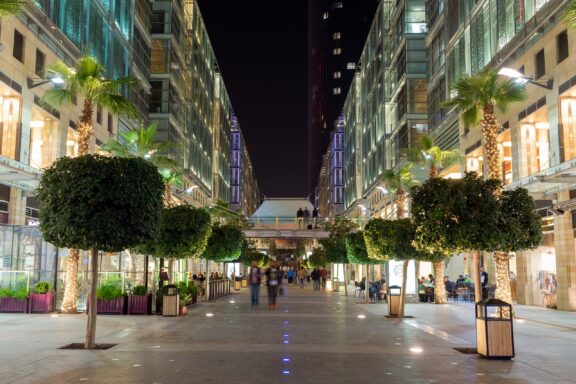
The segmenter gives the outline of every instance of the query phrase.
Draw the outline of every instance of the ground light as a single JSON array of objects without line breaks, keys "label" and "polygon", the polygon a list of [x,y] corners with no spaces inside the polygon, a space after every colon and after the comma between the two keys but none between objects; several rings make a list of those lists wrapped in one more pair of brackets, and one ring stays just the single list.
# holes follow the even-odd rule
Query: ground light
[{"label": "ground light", "polygon": [[357,316],[359,319],[364,319],[367,317],[365,315],[361,314]]},{"label": "ground light", "polygon": [[213,317],[214,316],[213,313],[206,313],[206,317]]},{"label": "ground light", "polygon": [[423,349],[419,347],[413,347],[409,349],[411,352],[416,353],[422,353],[423,351]]}]

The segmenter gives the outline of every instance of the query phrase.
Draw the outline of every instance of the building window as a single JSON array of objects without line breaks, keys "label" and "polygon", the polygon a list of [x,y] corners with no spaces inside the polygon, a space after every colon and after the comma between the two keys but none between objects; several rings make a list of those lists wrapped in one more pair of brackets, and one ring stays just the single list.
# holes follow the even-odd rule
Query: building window
[{"label": "building window", "polygon": [[35,74],[42,78],[44,78],[45,74],[45,54],[41,51],[38,49],[36,49],[36,55],[35,70]]},{"label": "building window", "polygon": [[348,62],[347,65],[347,69],[350,70],[355,70],[356,68],[356,64],[353,62]]},{"label": "building window", "polygon": [[108,121],[107,128],[109,133],[113,133],[114,132],[113,121],[113,115],[110,113],[108,113]]},{"label": "building window", "polygon": [[14,32],[13,51],[13,57],[20,61],[20,62],[24,63],[24,37],[19,31],[15,30]]},{"label": "building window", "polygon": [[323,18],[324,20],[328,19],[329,15],[329,14],[328,12],[324,12],[323,14]]},{"label": "building window", "polygon": [[535,79],[538,79],[545,75],[546,70],[545,67],[545,60],[544,49],[541,49],[535,56]]},{"label": "building window", "polygon": [[333,93],[334,95],[338,95],[341,94],[341,88],[339,87],[337,87],[333,89]]},{"label": "building window", "polygon": [[341,39],[341,34],[340,32],[336,32],[334,33],[333,34],[333,40],[337,40]]},{"label": "building window", "polygon": [[557,35],[556,39],[557,59],[557,63],[559,63],[568,58],[569,54],[568,38],[567,31],[565,30],[558,35]]},{"label": "building window", "polygon": [[338,1],[332,4],[332,9],[336,9],[343,8],[343,3],[342,1]]},{"label": "building window", "polygon": [[335,73],[334,71],[333,78],[336,79],[340,79],[341,77],[341,73],[340,71],[336,71]]},{"label": "building window", "polygon": [[341,48],[334,48],[333,50],[333,54],[336,55],[340,55],[342,52]]},{"label": "building window", "polygon": [[96,111],[96,120],[98,124],[102,124],[102,111],[100,107],[101,106],[97,106]]}]

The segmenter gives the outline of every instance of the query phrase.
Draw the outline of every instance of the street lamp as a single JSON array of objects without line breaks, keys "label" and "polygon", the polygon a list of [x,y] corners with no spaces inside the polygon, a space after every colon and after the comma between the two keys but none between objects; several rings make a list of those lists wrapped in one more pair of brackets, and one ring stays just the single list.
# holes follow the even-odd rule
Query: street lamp
[{"label": "street lamp", "polygon": [[526,75],[512,68],[504,67],[499,70],[498,74],[504,76],[511,78],[518,84],[524,84],[528,83],[544,88],[548,90],[552,90],[553,86],[553,79],[550,79],[544,82],[539,82],[535,81],[532,77]]},{"label": "street lamp", "polygon": [[[37,79],[27,78],[27,83],[28,89],[30,89],[49,83],[51,83],[56,87],[63,85],[65,81],[64,80],[60,75],[50,75],[45,79]],[[34,82],[37,81],[39,82]]]},{"label": "street lamp", "polygon": [[197,185],[189,187],[185,190],[186,193],[190,195],[195,188],[199,188],[198,187]]},{"label": "street lamp", "polygon": [[387,188],[383,187],[379,187],[381,186],[377,187],[375,187],[379,190],[384,194],[388,194],[389,192],[389,190]]}]

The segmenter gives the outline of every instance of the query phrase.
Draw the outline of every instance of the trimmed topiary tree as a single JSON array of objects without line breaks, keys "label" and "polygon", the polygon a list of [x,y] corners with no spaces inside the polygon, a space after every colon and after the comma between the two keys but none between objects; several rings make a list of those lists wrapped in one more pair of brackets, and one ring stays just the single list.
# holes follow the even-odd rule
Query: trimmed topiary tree
[{"label": "trimmed topiary tree", "polygon": [[314,248],[308,260],[308,264],[309,266],[314,268],[325,267],[328,262],[327,262],[326,258],[326,254],[323,248],[319,247],[315,248]]},{"label": "trimmed topiary tree", "polygon": [[212,231],[207,243],[207,245],[203,253],[203,257],[209,260],[217,262],[227,262],[236,260],[240,257],[244,240],[245,239],[242,231],[236,225],[220,225],[216,222],[212,227]]},{"label": "trimmed topiary tree", "polygon": [[161,215],[163,183],[156,167],[141,159],[111,158],[95,155],[88,155],[75,158],[64,157],[57,160],[43,173],[37,193],[40,206],[40,228],[46,240],[60,247],[74,248],[91,251],[91,286],[89,296],[91,307],[88,320],[85,349],[95,349],[96,316],[96,292],[98,284],[98,251],[117,252],[149,241],[155,236]]}]

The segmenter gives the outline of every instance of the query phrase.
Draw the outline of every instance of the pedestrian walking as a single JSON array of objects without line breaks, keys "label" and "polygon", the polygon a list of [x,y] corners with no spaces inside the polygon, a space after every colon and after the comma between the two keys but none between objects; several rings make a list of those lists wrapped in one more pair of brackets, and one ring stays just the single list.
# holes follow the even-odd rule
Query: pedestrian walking
[{"label": "pedestrian walking", "polygon": [[251,293],[251,307],[254,308],[259,305],[259,296],[262,274],[260,269],[258,266],[256,261],[254,261],[250,270],[249,274],[249,278]]},{"label": "pedestrian walking", "polygon": [[298,229],[303,229],[304,212],[301,207],[300,207],[297,212],[296,217],[297,219]]},{"label": "pedestrian walking", "polygon": [[298,270],[297,276],[301,290],[302,289],[304,288],[304,282],[306,278],[307,274],[305,269],[303,267],[299,267],[301,268]]},{"label": "pedestrian walking", "polygon": [[325,290],[326,288],[326,284],[328,276],[328,270],[324,267],[323,267],[320,272],[321,282],[322,290]]},{"label": "pedestrian walking", "polygon": [[321,277],[320,272],[318,268],[314,268],[314,269],[311,274],[311,278],[313,282],[313,289],[316,290],[320,290],[320,279]]},{"label": "pedestrian walking", "polygon": [[304,222],[304,224],[306,229],[310,229],[311,228],[310,223],[310,212],[308,208],[306,206],[303,212]]},{"label": "pedestrian walking", "polygon": [[281,276],[281,271],[278,269],[275,261],[272,261],[269,268],[265,272],[266,276],[266,280],[268,295],[268,309],[271,310],[276,308],[276,304]]}]

